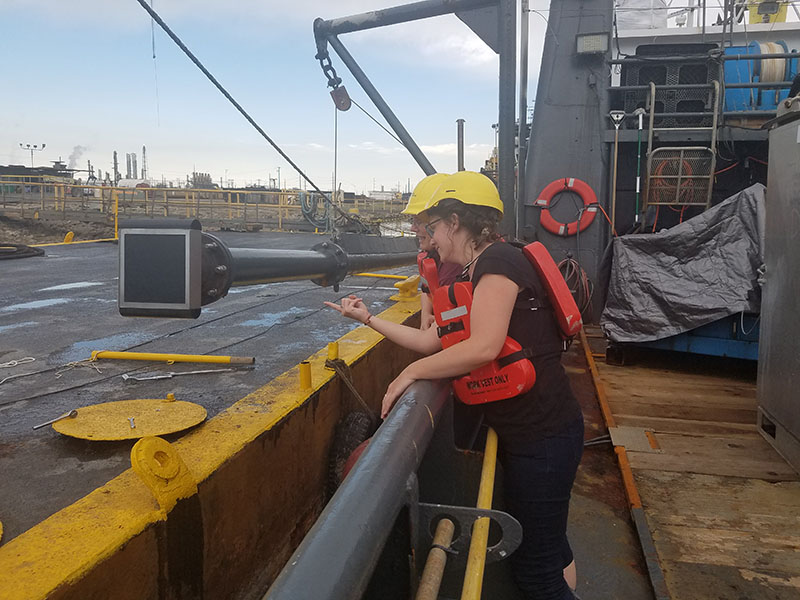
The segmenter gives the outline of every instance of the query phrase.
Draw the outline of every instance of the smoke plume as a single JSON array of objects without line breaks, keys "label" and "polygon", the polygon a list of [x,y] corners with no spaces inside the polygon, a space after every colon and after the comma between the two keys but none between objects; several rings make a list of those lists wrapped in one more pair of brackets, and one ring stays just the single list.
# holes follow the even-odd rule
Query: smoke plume
[{"label": "smoke plume", "polygon": [[78,161],[82,155],[88,148],[80,145],[76,145],[73,149],[68,159],[68,168],[73,169],[77,167]]}]

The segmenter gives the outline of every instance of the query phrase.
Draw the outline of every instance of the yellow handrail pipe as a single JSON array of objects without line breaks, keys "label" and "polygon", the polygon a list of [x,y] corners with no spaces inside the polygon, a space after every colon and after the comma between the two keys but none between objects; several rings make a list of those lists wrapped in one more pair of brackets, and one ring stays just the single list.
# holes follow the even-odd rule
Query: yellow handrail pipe
[{"label": "yellow handrail pipe", "polygon": [[227,364],[254,364],[256,358],[252,357],[242,357],[207,355],[175,354],[114,351],[92,351],[90,360],[95,361],[101,359],[153,361],[171,363],[185,362],[200,363]]},{"label": "yellow handrail pipe", "polygon": [[389,274],[371,273],[366,272],[362,273],[357,273],[353,276],[364,277],[378,278],[393,279],[404,280],[409,278],[406,276]]},{"label": "yellow handrail pipe", "polygon": [[[481,594],[488,542],[490,519],[482,516],[474,521],[464,583],[462,589],[461,600],[480,600]],[[496,432],[489,427],[484,454],[477,506],[478,509],[491,509],[494,485],[498,442]]]}]

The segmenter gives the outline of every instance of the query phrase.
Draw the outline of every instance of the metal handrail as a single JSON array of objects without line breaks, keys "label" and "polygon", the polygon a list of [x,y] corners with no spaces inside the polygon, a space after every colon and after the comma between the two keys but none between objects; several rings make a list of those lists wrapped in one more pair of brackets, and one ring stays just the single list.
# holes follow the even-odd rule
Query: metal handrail
[{"label": "metal handrail", "polygon": [[[745,88],[776,88],[791,87],[793,81],[782,81],[778,82],[760,82],[738,83],[726,83],[725,87],[730,89]],[[658,89],[713,89],[713,82],[699,84],[672,84],[658,85]],[[624,86],[617,86],[609,88],[613,91],[645,91],[649,90],[649,85],[626,85]]]},{"label": "metal handrail", "polygon": [[450,391],[450,386],[443,381],[416,381],[406,392],[373,437],[363,454],[263,598],[267,600],[291,600],[310,597],[316,600],[350,600],[361,597],[365,591],[379,557],[400,511],[410,500],[408,482],[415,474],[432,438]]},{"label": "metal handrail", "polygon": [[698,62],[706,60],[718,60],[723,61],[786,58],[800,58],[800,53],[774,53],[770,54],[732,55],[689,55],[667,56],[651,56],[643,57],[629,56],[624,58],[612,59],[607,60],[608,64],[636,64],[658,62]]}]

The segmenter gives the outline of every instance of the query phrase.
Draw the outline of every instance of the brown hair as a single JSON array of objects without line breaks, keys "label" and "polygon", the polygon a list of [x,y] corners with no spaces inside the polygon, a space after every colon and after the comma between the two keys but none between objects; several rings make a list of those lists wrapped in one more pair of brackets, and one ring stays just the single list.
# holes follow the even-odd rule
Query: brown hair
[{"label": "brown hair", "polygon": [[454,198],[446,198],[427,211],[432,218],[448,218],[454,214],[458,216],[460,224],[472,235],[473,242],[478,246],[485,242],[493,242],[498,240],[502,237],[497,231],[502,215],[497,209],[491,207],[466,204]]}]

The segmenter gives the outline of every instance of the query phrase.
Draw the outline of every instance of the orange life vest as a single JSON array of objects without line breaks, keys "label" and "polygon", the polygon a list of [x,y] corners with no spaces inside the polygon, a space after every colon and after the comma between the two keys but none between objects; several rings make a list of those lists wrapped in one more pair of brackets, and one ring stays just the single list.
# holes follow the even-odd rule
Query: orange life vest
[{"label": "orange life vest", "polygon": [[523,247],[523,253],[536,270],[542,283],[546,289],[554,314],[562,335],[566,339],[570,339],[580,332],[582,325],[581,313],[558,267],[544,245],[539,242],[533,242]]},{"label": "orange life vest", "polygon": [[[536,378],[535,370],[527,352],[523,350],[519,343],[507,336],[498,357],[489,363],[472,371],[468,374],[454,380],[452,385],[456,396],[465,404],[480,404],[507,399],[526,393],[533,387]],[[470,312],[472,301],[472,284],[468,282],[457,282],[451,285],[437,288],[433,296],[433,308],[443,348],[449,347],[468,338],[470,334]]]},{"label": "orange life vest", "polygon": [[427,253],[422,252],[417,255],[418,267],[422,283],[422,291],[432,298],[433,292],[439,287],[438,270],[435,260],[427,257]]},{"label": "orange life vest", "polygon": [[[466,404],[479,404],[506,399],[525,393],[533,387],[536,377],[535,370],[530,359],[532,349],[523,349],[517,341],[507,336],[498,357],[490,363],[454,380],[453,387],[457,397]],[[433,308],[443,349],[470,337],[470,315],[473,288],[471,282],[458,282],[449,286],[439,287],[435,262],[431,259],[421,259],[419,263],[420,271],[428,282],[432,294]],[[540,242],[534,242],[523,247],[523,254],[535,268],[546,290],[556,321],[565,340],[572,338],[580,331],[582,324],[580,312],[562,275],[546,248]]]}]

